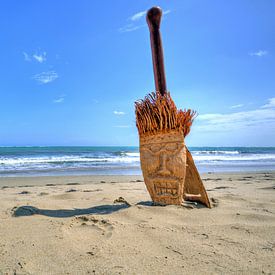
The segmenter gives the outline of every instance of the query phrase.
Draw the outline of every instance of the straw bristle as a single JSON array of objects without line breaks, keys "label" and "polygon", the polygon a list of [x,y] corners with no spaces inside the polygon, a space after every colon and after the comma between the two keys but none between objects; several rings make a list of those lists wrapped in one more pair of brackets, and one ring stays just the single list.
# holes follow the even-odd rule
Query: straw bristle
[{"label": "straw bristle", "polygon": [[189,109],[187,110],[178,110],[169,93],[165,93],[165,95],[162,95],[158,92],[152,92],[146,96],[143,100],[136,101],[135,104],[136,124],[140,136],[148,134],[155,134],[161,132],[167,132],[172,130],[176,130],[183,131],[184,137],[190,132],[190,128],[192,124],[196,112]]}]

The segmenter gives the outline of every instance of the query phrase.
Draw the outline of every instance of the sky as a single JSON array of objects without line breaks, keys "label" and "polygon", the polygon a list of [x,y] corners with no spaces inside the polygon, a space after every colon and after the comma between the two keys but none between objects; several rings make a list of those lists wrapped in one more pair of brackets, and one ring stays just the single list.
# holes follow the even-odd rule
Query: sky
[{"label": "sky", "polygon": [[167,86],[178,108],[192,108],[198,113],[186,142],[187,146],[275,146],[275,0],[211,0],[132,1],[48,0],[1,0],[0,5],[0,32],[1,36],[0,51],[0,146],[66,146],[70,145],[89,146],[138,145],[138,135],[135,125],[134,102],[154,90],[154,83],[149,35],[145,17],[146,10],[156,5],[161,7],[164,13],[161,26]]}]

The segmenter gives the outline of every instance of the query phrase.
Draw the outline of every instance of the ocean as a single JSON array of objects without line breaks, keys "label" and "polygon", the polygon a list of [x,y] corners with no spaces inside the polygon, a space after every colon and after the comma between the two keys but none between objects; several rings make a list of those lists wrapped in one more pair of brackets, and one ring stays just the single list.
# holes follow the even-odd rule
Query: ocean
[{"label": "ocean", "polygon": [[[141,173],[138,147],[73,147],[0,147],[0,177],[5,177],[63,175],[140,175]],[[275,147],[189,147],[198,169],[201,173],[212,172],[265,171],[275,170]]]}]

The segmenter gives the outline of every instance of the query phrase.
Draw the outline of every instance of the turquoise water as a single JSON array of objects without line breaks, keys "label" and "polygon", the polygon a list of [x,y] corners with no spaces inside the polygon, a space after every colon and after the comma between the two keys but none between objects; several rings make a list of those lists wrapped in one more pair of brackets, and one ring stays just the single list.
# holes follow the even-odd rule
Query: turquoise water
[{"label": "turquoise water", "polygon": [[[0,177],[12,176],[75,175],[84,175],[95,174],[110,175],[114,174],[129,175],[137,175],[141,174],[139,158],[139,147],[70,147],[0,147]],[[275,170],[275,147],[189,147],[191,153],[200,172],[219,172],[242,171],[260,171]]]}]

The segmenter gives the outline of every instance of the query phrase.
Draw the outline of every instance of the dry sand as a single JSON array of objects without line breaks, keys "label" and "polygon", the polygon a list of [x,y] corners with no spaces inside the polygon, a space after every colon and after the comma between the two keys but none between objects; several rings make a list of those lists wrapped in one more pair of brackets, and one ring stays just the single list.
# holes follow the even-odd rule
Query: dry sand
[{"label": "dry sand", "polygon": [[[213,209],[207,209],[200,205],[174,206],[152,206],[142,178],[138,176],[101,176],[10,178],[0,178],[0,274],[203,274],[275,274],[275,173],[266,173],[232,174],[207,174],[202,177],[209,195],[213,201]],[[113,201],[122,196],[130,205]]]}]

